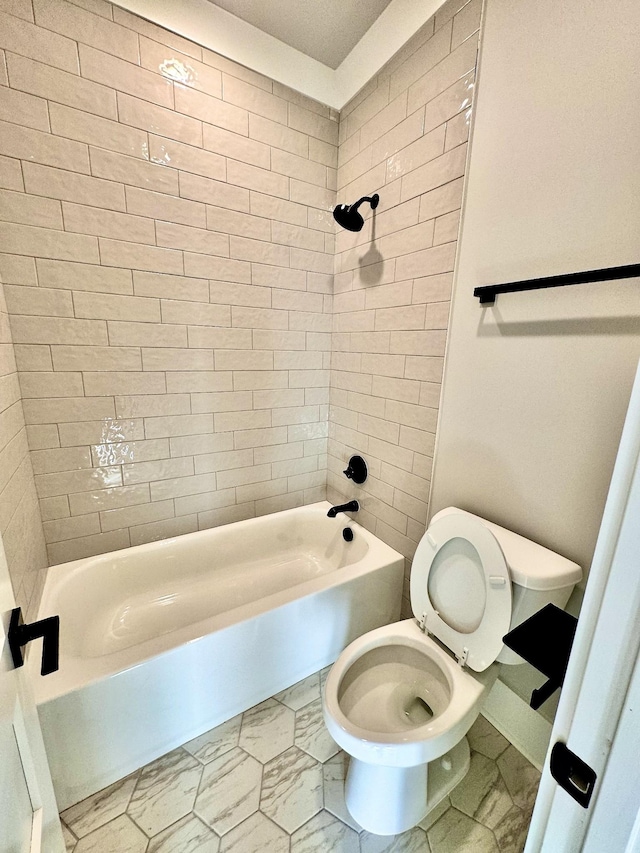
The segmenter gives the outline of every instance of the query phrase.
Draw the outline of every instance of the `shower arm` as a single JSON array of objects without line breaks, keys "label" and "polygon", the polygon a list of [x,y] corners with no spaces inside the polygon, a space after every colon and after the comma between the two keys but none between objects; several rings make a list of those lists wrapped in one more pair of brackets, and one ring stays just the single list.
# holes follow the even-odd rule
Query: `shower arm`
[{"label": "shower arm", "polygon": [[377,202],[379,197],[378,194],[374,194],[374,196],[370,197],[363,197],[360,199],[350,207],[350,211],[357,211],[360,205],[365,202],[370,202],[373,210],[377,206]]}]

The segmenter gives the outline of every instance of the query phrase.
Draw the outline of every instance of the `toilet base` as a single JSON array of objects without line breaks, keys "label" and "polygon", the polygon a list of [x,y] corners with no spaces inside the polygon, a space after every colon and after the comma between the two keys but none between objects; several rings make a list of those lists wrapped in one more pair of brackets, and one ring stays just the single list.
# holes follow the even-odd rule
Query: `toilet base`
[{"label": "toilet base", "polygon": [[426,765],[404,768],[370,764],[351,758],[345,784],[345,801],[350,814],[365,830],[377,835],[395,835],[416,826],[434,808],[443,800],[468,772],[470,761],[470,752],[468,742],[465,736],[454,748],[440,758]]}]

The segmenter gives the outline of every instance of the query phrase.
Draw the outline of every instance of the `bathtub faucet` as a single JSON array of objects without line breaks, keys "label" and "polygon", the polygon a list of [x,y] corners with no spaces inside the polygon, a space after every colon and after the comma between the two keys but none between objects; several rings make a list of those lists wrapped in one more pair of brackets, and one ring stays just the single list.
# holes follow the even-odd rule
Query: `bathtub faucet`
[{"label": "bathtub faucet", "polygon": [[334,506],[328,511],[327,516],[334,519],[339,512],[357,512],[360,508],[359,504],[357,500],[352,500],[345,504]]}]

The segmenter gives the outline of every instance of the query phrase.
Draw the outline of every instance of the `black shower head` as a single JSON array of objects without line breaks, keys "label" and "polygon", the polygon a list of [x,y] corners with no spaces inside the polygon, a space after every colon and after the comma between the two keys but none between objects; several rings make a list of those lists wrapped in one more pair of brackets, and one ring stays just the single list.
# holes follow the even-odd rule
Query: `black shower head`
[{"label": "black shower head", "polygon": [[364,224],[364,219],[357,209],[361,204],[366,201],[370,202],[371,208],[375,210],[379,202],[379,196],[376,192],[372,197],[363,197],[352,205],[341,204],[336,206],[333,211],[334,218],[339,225],[349,231],[357,232],[361,230]]}]

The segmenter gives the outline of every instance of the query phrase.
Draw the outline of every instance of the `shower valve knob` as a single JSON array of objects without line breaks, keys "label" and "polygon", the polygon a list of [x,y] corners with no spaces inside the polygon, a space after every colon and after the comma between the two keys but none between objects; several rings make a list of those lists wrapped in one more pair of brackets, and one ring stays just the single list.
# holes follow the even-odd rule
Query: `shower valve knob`
[{"label": "shower valve knob", "polygon": [[343,472],[348,479],[352,479],[357,484],[361,484],[366,481],[368,472],[365,460],[360,455],[355,455],[350,458],[348,466]]}]

